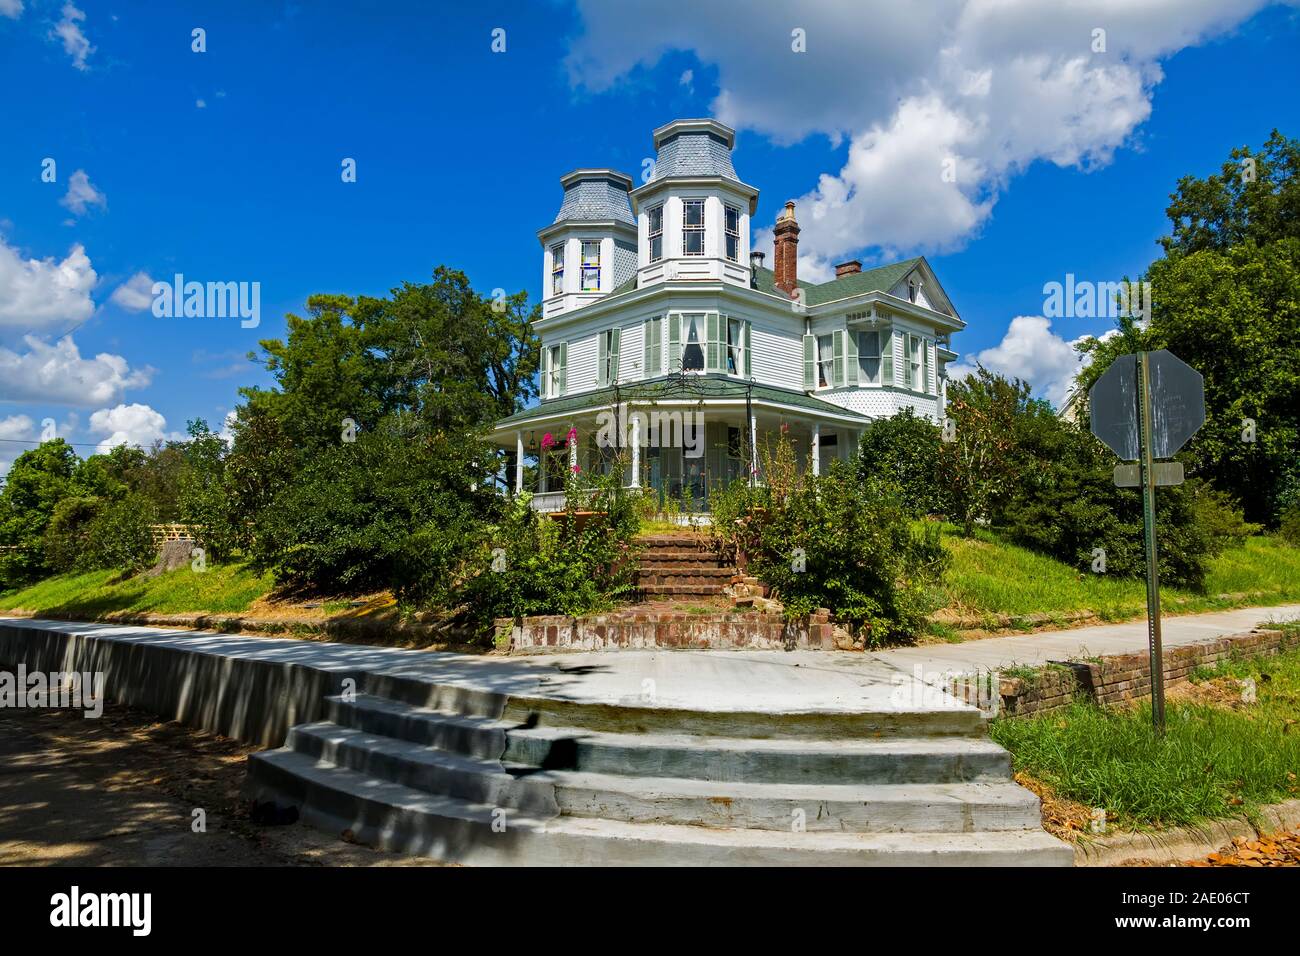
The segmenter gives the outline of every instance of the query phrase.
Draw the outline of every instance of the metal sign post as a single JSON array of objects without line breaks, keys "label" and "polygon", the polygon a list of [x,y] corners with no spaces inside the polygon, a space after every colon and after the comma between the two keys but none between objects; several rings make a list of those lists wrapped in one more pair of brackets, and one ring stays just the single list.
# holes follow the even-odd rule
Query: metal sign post
[{"label": "metal sign post", "polygon": [[1164,733],[1165,714],[1155,488],[1183,483],[1182,463],[1162,461],[1176,453],[1204,422],[1204,394],[1201,374],[1165,350],[1119,356],[1094,384],[1089,396],[1092,432],[1124,461],[1136,461],[1136,465],[1120,465],[1115,469],[1114,482],[1119,487],[1137,487],[1141,489],[1147,576],[1148,625],[1153,725],[1158,736]]},{"label": "metal sign post", "polygon": [[1165,729],[1163,664],[1157,542],[1156,531],[1155,470],[1152,450],[1153,442],[1153,424],[1149,353],[1143,351],[1139,356],[1138,394],[1140,471],[1147,570],[1146,580],[1153,725],[1157,735],[1163,735]]}]

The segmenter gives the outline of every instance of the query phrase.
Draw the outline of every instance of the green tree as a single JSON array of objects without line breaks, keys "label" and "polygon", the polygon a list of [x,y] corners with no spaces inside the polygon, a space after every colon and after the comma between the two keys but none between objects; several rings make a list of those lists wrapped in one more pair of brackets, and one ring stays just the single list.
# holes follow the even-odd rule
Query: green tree
[{"label": "green tree", "polygon": [[0,547],[7,549],[0,552],[0,584],[11,586],[38,578],[47,571],[44,549],[44,537],[59,502],[77,491],[75,476],[80,462],[73,448],[61,439],[54,439],[22,453],[12,465],[0,496]]},{"label": "green tree", "polygon": [[948,507],[947,499],[940,484],[939,459],[941,444],[941,430],[927,419],[917,416],[909,406],[898,414],[875,422],[867,428],[859,443],[857,469],[860,480],[881,479],[893,483],[899,488],[903,502],[913,514],[920,516],[946,513]]},{"label": "green tree", "polygon": [[1028,384],[1019,380],[1011,381],[980,366],[975,374],[949,384],[947,410],[953,425],[949,436],[941,442],[938,459],[940,478],[954,520],[960,524],[965,535],[970,537],[977,521],[986,519],[1010,491],[1018,476],[1013,455],[1016,422],[1034,402]]},{"label": "green tree", "polygon": [[[1261,151],[1235,150],[1218,175],[1180,180],[1167,211],[1171,221],[1171,234],[1161,240],[1166,255],[1152,264],[1144,278],[1151,283],[1152,313],[1148,327],[1121,318],[1118,335],[1104,342],[1091,340],[1079,346],[1088,362],[1077,384],[1085,393],[1119,354],[1166,348],[1204,375],[1207,422],[1185,449],[1189,471],[1243,504],[1248,520],[1275,525],[1290,501],[1300,500],[1300,183],[1296,181],[1300,144],[1274,133]],[[1253,180],[1242,162],[1254,159]]]}]

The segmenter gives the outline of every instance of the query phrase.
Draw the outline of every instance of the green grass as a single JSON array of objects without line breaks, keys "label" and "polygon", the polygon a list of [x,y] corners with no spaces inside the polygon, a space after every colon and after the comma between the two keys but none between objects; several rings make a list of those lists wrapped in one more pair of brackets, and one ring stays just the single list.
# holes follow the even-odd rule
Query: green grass
[{"label": "green grass", "polygon": [[[1081,572],[1055,560],[1001,540],[985,530],[969,540],[949,533],[943,540],[953,559],[945,580],[948,607],[974,615],[1066,614],[1088,610],[1105,620],[1122,620],[1145,614],[1145,586],[1143,581]],[[1300,551],[1275,537],[1257,536],[1248,540],[1243,548],[1229,550],[1211,560],[1205,595],[1173,588],[1162,588],[1162,607],[1169,612],[1191,612],[1300,600]]]},{"label": "green grass", "polygon": [[1154,736],[1149,705],[1123,710],[1104,710],[1089,702],[1080,702],[1063,712],[1032,717],[999,718],[992,723],[992,737],[1012,752],[1015,768],[1051,786],[1058,795],[1092,807],[1106,808],[1108,819],[1123,828],[1165,827],[1253,812],[1260,806],[1300,795],[1296,777],[1300,763],[1300,650],[1271,657],[1229,663],[1199,676],[1255,677],[1259,702],[1241,710],[1170,701],[1166,710],[1167,735],[1161,740]]},{"label": "green grass", "polygon": [[272,586],[271,575],[257,575],[242,565],[211,566],[202,574],[184,568],[148,580],[137,576],[115,583],[118,571],[98,571],[57,575],[26,588],[0,593],[0,610],[18,610],[51,616],[66,614],[89,616],[117,612],[186,613],[233,613],[245,611],[253,601],[269,592]]}]

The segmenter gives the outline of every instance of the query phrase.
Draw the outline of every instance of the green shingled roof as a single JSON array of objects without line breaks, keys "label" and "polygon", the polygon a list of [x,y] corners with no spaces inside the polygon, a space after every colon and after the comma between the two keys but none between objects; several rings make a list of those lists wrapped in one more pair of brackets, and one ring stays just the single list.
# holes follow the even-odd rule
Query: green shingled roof
[{"label": "green shingled roof", "polygon": [[[888,292],[921,261],[921,256],[856,273],[818,284],[800,280],[797,285],[805,290],[804,301],[806,305],[817,305],[872,291]],[[754,269],[754,282],[757,290],[771,294],[785,295],[774,286],[774,271],[762,267]],[[637,287],[637,276],[633,276],[610,291],[607,298],[635,291]]]},{"label": "green shingled roof", "polygon": [[[617,391],[613,388],[602,388],[547,401],[498,421],[497,428],[523,423],[541,416],[581,411],[612,405],[615,401],[649,403],[660,400],[725,399],[744,400],[747,389],[746,382],[719,375],[689,375],[664,377],[620,386]],[[801,392],[756,384],[752,385],[751,399],[861,419],[864,423],[869,419],[847,409]]]},{"label": "green shingled roof", "polygon": [[[818,284],[799,281],[798,286],[805,290],[804,301],[806,305],[816,305],[874,291],[888,292],[922,260],[919,256],[909,259],[848,275]],[[779,295],[784,294],[774,287],[774,271],[758,267],[755,271],[755,286],[761,291]]]}]

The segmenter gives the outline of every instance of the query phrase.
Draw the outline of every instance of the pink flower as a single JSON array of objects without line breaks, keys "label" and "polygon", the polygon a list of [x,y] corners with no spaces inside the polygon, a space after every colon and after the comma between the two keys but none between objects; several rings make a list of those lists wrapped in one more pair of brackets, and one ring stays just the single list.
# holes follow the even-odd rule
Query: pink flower
[{"label": "pink flower", "polygon": [[541,445],[544,450],[550,448],[555,444],[555,440],[551,433],[548,432],[544,434]]},{"label": "pink flower", "polygon": [[580,465],[574,464],[571,469],[574,474],[578,474],[580,471]]},{"label": "pink flower", "polygon": [[577,441],[577,432],[576,427],[571,427],[566,437],[567,441],[571,443]]}]

